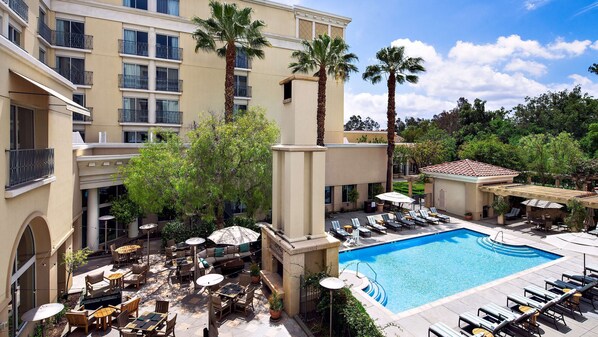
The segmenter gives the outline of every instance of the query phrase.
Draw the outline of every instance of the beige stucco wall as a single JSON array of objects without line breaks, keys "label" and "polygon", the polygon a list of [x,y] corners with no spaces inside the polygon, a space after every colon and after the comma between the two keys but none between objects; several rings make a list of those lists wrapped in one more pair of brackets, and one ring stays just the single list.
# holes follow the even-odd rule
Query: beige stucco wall
[{"label": "beige stucco wall", "polygon": [[[447,180],[446,179],[434,178],[434,198],[436,207],[441,210],[444,210],[450,213],[458,215],[462,215],[466,212],[465,193],[465,183],[463,182]],[[444,191],[444,205],[443,207],[440,200],[442,191]]]}]

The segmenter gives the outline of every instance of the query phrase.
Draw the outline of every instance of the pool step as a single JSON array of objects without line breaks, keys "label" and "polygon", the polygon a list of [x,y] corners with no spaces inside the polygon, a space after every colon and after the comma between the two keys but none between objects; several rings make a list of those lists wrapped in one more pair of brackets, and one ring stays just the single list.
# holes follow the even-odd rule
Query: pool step
[{"label": "pool step", "polygon": [[377,281],[370,279],[369,280],[369,284],[363,291],[385,307],[389,299],[388,298],[385,289]]},{"label": "pool step", "polygon": [[483,248],[491,251],[505,255],[511,256],[522,257],[535,257],[540,256],[536,251],[531,248],[527,246],[517,246],[509,245],[493,241],[490,237],[482,237],[477,239],[478,244]]}]

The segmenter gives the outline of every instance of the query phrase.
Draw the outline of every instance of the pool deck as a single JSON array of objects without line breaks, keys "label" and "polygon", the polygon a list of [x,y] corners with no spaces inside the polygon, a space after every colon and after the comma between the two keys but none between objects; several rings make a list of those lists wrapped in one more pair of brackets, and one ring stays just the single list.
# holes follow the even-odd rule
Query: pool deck
[{"label": "pool deck", "polygon": [[[562,273],[574,273],[579,274],[583,272],[583,254],[556,248],[543,240],[548,236],[560,233],[535,230],[531,224],[526,224],[521,220],[508,222],[506,226],[498,226],[495,219],[472,222],[453,216],[451,223],[446,223],[397,232],[389,231],[387,235],[373,234],[371,238],[360,238],[361,246],[368,246],[458,228],[467,228],[495,237],[499,231],[503,231],[505,243],[527,245],[561,255],[563,258],[511,275],[465,291],[407,311],[396,314],[389,311],[357,288],[353,286],[353,293],[364,305],[369,313],[377,322],[379,326],[386,327],[383,332],[388,336],[427,336],[429,326],[440,321],[458,330],[458,315],[465,312],[476,312],[479,307],[491,302],[505,306],[507,295],[516,294],[523,295],[523,287],[531,284],[535,284],[544,288],[544,280],[548,278],[560,278]],[[588,303],[582,302],[581,308],[584,317],[565,315],[566,326],[559,322],[559,332],[551,322],[539,317],[540,329],[543,336],[571,336],[598,337],[598,312]],[[330,226],[330,220],[339,220],[341,225],[349,224],[352,217],[358,217],[363,225],[367,215],[362,212],[336,213],[333,218],[326,220],[327,230]],[[587,255],[585,263],[589,266],[598,267],[598,257]],[[341,244],[341,250],[347,249]],[[360,279],[352,276],[351,280]],[[377,212],[376,217],[381,218]]]}]

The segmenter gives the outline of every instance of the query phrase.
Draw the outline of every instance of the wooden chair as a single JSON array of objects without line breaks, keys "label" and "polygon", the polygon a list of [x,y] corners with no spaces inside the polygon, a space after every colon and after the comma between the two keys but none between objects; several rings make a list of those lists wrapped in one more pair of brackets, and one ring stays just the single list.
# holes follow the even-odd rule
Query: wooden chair
[{"label": "wooden chair", "polygon": [[172,263],[172,260],[176,258],[176,255],[172,247],[166,247],[165,250],[166,261],[170,263]]},{"label": "wooden chair", "polygon": [[218,312],[219,314],[219,320],[221,319],[223,314],[226,309],[228,309],[229,313],[231,309],[231,305],[230,301],[226,300],[223,301],[218,295],[212,295],[211,302],[212,300],[212,306],[217,314]]},{"label": "wooden chair", "polygon": [[192,277],[193,268],[193,264],[189,263],[181,266],[177,272],[179,280],[182,284],[183,280],[183,279],[187,278],[191,279]]},{"label": "wooden chair", "polygon": [[240,298],[235,304],[235,308],[242,308],[244,312],[245,316],[247,316],[249,306],[250,308],[250,305],[253,312],[254,310],[253,300],[254,298],[254,289],[250,289],[252,290],[247,291],[244,297]]},{"label": "wooden chair", "polygon": [[154,312],[163,313],[168,313],[169,307],[169,301],[156,300],[155,308]]},{"label": "wooden chair", "polygon": [[127,311],[129,317],[134,315],[135,318],[138,317],[139,303],[140,305],[141,298],[137,296],[136,296],[123,303],[121,303],[120,307],[118,307],[110,305],[110,307],[114,308],[115,309],[117,314],[121,314],[123,312]]},{"label": "wooden chair", "polygon": [[179,250],[175,252],[176,259],[177,258],[183,258],[187,255],[185,255],[185,251],[181,250]]},{"label": "wooden chair", "polygon": [[135,284],[136,288],[139,289],[141,283],[145,283],[146,281],[148,266],[147,264],[133,264],[131,271],[127,272],[124,276],[123,281],[125,285],[131,284]]},{"label": "wooden chair", "polygon": [[239,285],[245,288],[246,288],[250,285],[251,281],[251,277],[249,274],[243,273],[239,275]]},{"label": "wooden chair", "polygon": [[126,329],[125,327],[129,322],[129,311],[125,309],[121,311],[118,315],[116,319],[116,324],[114,328],[119,331],[120,337],[126,337],[127,334],[132,334],[130,333],[137,335],[130,329]]},{"label": "wooden chair", "polygon": [[86,275],[85,278],[86,287],[86,291],[91,297],[95,297],[96,295],[104,292],[110,289],[110,282],[104,278],[104,271],[98,273]]},{"label": "wooden chair", "polygon": [[158,330],[154,336],[165,337],[170,335],[175,336],[175,330],[177,314],[176,314],[169,320],[167,320],[166,325],[164,330]]},{"label": "wooden chair", "polygon": [[176,245],[176,241],[173,239],[169,239],[171,240],[167,240],[166,247],[171,247]]},{"label": "wooden chair", "polygon": [[116,245],[115,244],[111,244],[109,247],[111,252],[114,252],[116,248]]},{"label": "wooden chair", "polygon": [[95,323],[96,319],[94,315],[96,311],[100,309],[99,308],[90,313],[86,310],[76,311],[68,311],[65,315],[67,319],[68,323],[68,332],[70,335],[71,327],[81,327],[85,329],[86,336],[89,332],[89,326],[94,323]]},{"label": "wooden chair", "polygon": [[114,266],[116,267],[118,266],[119,267],[125,262],[127,262],[127,256],[123,254],[119,254],[117,251],[113,250],[111,254],[112,254],[112,261]]}]

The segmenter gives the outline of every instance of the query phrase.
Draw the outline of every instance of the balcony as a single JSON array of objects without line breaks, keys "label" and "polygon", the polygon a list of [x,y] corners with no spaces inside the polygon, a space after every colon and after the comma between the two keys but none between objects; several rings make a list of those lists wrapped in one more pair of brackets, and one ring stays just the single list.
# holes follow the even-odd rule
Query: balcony
[{"label": "balcony", "polygon": [[119,109],[119,123],[148,123],[148,110],[134,109]]},{"label": "balcony", "polygon": [[93,108],[91,107],[86,107],[86,109],[88,109],[90,113],[90,116],[86,116],[78,113],[73,113],[73,122],[76,123],[91,123],[93,120]]},{"label": "balcony", "polygon": [[182,118],[182,112],[180,111],[156,111],[156,123],[163,124],[181,124]]},{"label": "balcony", "polygon": [[246,69],[252,69],[252,67],[251,60],[244,55],[241,56],[237,55],[235,62],[235,68]]},{"label": "balcony", "polygon": [[7,150],[9,157],[9,176],[7,188],[13,187],[53,175],[54,171],[54,149],[26,149],[24,150]]},{"label": "balcony", "polygon": [[120,39],[122,40],[118,40],[119,44],[119,53],[122,54],[134,55],[148,57],[148,43],[124,40]]},{"label": "balcony", "polygon": [[252,87],[250,86],[235,86],[234,89],[234,96],[236,97],[240,97],[251,98],[252,96]]},{"label": "balcony", "polygon": [[25,21],[28,22],[28,5],[22,0],[2,0],[6,3],[7,3],[12,10]]},{"label": "balcony", "polygon": [[43,22],[42,21],[38,21],[38,32],[39,34],[47,43],[52,44],[52,35],[53,31]]},{"label": "balcony", "polygon": [[70,81],[74,84],[79,85],[89,86],[93,85],[93,72],[89,71],[81,71],[73,69],[54,68],[55,71]]},{"label": "balcony", "polygon": [[119,77],[119,87],[122,88],[135,89],[139,89],[148,90],[148,77],[146,76],[128,75],[124,75],[120,74]]},{"label": "balcony", "polygon": [[156,90],[159,91],[178,92],[182,92],[182,85],[183,81],[182,80],[172,79],[157,79],[156,82]]},{"label": "balcony", "polygon": [[183,53],[183,49],[181,48],[157,45],[156,48],[156,56],[157,58],[173,60],[182,61]]},{"label": "balcony", "polygon": [[76,33],[72,33],[52,30],[51,44],[55,46],[61,47],[90,50],[93,49],[93,36],[82,34]]}]

